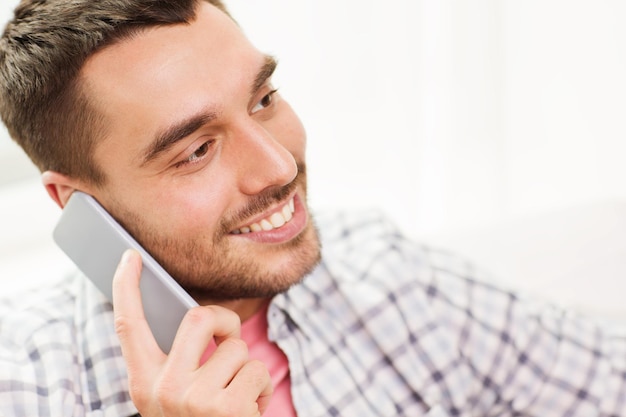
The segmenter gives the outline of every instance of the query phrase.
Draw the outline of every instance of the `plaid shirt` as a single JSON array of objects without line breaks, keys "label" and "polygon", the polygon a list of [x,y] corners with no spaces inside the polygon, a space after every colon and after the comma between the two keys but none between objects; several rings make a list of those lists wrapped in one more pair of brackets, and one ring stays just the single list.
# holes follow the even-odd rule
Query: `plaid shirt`
[{"label": "plaid shirt", "polygon": [[[537,305],[493,285],[471,265],[448,254],[407,242],[395,228],[374,213],[361,216],[340,216],[320,222],[324,248],[324,262],[300,284],[274,299],[268,312],[270,339],[275,341],[289,358],[293,400],[300,416],[524,416],[547,417],[554,416],[609,417],[626,416],[626,337],[554,308]],[[137,413],[128,395],[125,366],[114,330],[110,304],[85,280],[79,277],[66,285],[3,303],[0,309],[0,416],[126,416]]]}]

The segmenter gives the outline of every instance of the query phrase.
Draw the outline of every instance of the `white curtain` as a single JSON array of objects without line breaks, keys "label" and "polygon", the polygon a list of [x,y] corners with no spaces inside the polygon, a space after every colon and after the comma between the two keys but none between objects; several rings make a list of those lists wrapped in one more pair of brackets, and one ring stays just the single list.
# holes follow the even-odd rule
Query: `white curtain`
[{"label": "white curtain", "polygon": [[[621,161],[626,152],[626,24],[626,3],[620,0],[476,0],[472,1],[406,0],[375,1],[369,0],[231,0],[226,3],[247,34],[262,49],[277,56],[280,63],[275,83],[301,116],[309,133],[311,204],[318,209],[333,207],[378,207],[389,213],[412,234],[419,235],[478,226],[520,215],[610,199],[622,199],[626,194],[626,165]],[[0,140],[0,184],[35,172],[4,135]],[[2,1],[1,14],[6,19],[17,1]]]},{"label": "white curtain", "polygon": [[317,207],[354,206],[378,206],[389,212],[412,233],[419,234],[479,226],[521,215],[612,199],[622,199],[626,194],[626,164],[621,162],[626,150],[626,24],[626,4],[620,0],[586,1],[553,0],[395,1],[321,0],[303,2],[231,0],[232,13],[261,48],[282,58],[278,84],[303,118],[308,129],[313,205]]}]

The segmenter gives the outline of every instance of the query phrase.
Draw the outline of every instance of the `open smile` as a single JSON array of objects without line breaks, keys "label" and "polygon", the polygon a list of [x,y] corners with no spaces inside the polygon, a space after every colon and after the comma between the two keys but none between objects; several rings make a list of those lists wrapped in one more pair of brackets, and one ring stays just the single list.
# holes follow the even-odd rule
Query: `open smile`
[{"label": "open smile", "polygon": [[308,222],[307,211],[298,194],[294,193],[286,202],[278,206],[246,225],[230,231],[231,236],[239,238],[245,238],[262,243],[285,243],[293,239],[301,233],[305,228]]},{"label": "open smile", "polygon": [[288,202],[266,217],[258,221],[256,221],[248,225],[232,231],[231,234],[245,234],[255,232],[268,231],[279,228],[290,222],[292,220],[295,209],[294,197],[292,196]]}]

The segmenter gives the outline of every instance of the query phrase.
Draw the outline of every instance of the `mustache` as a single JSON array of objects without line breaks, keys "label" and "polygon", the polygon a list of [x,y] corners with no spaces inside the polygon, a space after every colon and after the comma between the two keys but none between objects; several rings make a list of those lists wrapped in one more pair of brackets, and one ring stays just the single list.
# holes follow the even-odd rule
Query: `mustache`
[{"label": "mustache", "polygon": [[266,210],[274,204],[285,199],[301,184],[305,187],[306,167],[305,163],[297,163],[297,173],[295,177],[290,183],[283,186],[276,186],[268,188],[261,193],[255,196],[248,202],[246,206],[233,215],[222,221],[220,227],[222,234],[229,234],[233,229],[246,220]]}]

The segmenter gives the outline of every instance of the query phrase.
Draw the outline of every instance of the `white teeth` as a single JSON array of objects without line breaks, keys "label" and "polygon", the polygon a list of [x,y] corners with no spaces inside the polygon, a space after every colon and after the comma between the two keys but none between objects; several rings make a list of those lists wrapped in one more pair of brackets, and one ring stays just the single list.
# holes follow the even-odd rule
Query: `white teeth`
[{"label": "white teeth", "polygon": [[262,229],[265,231],[268,231],[273,229],[274,228],[273,226],[268,220],[264,219],[263,219],[260,224]]},{"label": "white teeth", "polygon": [[277,212],[272,215],[269,220],[274,229],[282,226],[286,223],[286,219],[283,215],[282,212]]},{"label": "white teeth", "polygon": [[264,219],[257,223],[253,223],[248,226],[243,227],[232,232],[234,234],[244,234],[252,232],[269,231],[281,227],[292,219],[295,208],[294,199],[292,198],[282,209],[282,210],[273,214],[268,218]]},{"label": "white teeth", "polygon": [[287,222],[291,220],[293,216],[292,213],[292,212],[288,205],[287,205],[283,207],[282,212],[282,216],[283,216],[285,221]]}]

